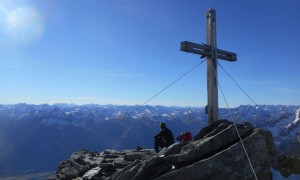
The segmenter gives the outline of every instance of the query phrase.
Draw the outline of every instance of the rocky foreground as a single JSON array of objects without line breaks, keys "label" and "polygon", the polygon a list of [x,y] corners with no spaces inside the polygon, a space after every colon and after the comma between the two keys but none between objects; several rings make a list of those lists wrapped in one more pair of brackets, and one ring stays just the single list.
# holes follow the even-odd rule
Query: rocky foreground
[{"label": "rocky foreground", "polygon": [[[300,160],[292,156],[281,155],[278,157],[276,151],[272,135],[269,131],[257,128],[253,128],[250,123],[244,123],[236,126],[231,122],[224,120],[220,120],[204,128],[194,137],[193,141],[175,144],[157,155],[152,149],[143,149],[116,151],[118,150],[107,150],[100,153],[83,150],[73,153],[69,159],[61,163],[56,174],[57,179],[68,179],[121,180],[135,179],[136,180],[149,180],[154,179],[158,180],[175,179],[220,179],[226,177],[226,179],[272,179],[271,168],[281,172],[282,175],[287,176],[291,174],[300,174]],[[242,140],[242,144],[237,133],[237,128]]]}]

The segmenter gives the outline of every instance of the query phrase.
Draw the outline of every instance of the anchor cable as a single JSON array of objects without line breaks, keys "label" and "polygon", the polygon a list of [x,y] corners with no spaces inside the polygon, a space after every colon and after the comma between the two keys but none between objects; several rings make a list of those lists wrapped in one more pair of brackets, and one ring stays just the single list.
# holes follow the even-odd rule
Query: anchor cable
[{"label": "anchor cable", "polygon": [[272,118],[260,108],[258,104],[246,93],[243,89],[233,78],[225,69],[221,64],[217,61],[218,64],[230,78],[238,87],[252,102],[253,104],[257,106],[257,107],[261,112],[262,113],[271,121],[272,121]]},{"label": "anchor cable", "polygon": [[[240,141],[242,145],[244,151],[246,155],[248,161],[250,165],[252,171],[254,175],[256,180],[258,180],[257,176],[256,175],[251,161],[248,154],[243,142],[240,134],[237,127],[231,111],[226,98],[224,94],[223,90],[218,80],[217,81],[218,85],[221,91],[223,97],[227,106],[228,110],[230,114],[230,116],[236,131],[238,135]],[[215,77],[217,79],[215,71],[212,70]]]},{"label": "anchor cable", "polygon": [[216,0],[216,2],[214,6],[214,8],[215,10],[219,2],[219,0]]},{"label": "anchor cable", "polygon": [[218,85],[222,93],[222,95],[224,99],[230,114],[231,119],[238,135],[239,139],[241,143],[247,158],[251,167],[251,169],[254,175],[256,180],[258,179],[255,172],[251,161],[245,147],[240,134],[237,127],[231,111],[225,96],[220,84],[218,80]]},{"label": "anchor cable", "polygon": [[[181,79],[191,72],[195,69],[201,64],[205,61],[205,59],[203,60],[202,61],[198,63],[190,69],[175,80],[164,88],[150,98],[141,105],[136,108],[130,112],[129,113],[125,113],[124,116],[124,117],[129,116],[135,111],[139,110],[142,107],[148,103],[162,93],[173,85]],[[89,144],[102,135],[98,135],[88,141],[83,145],[85,146]]]},{"label": "anchor cable", "polygon": [[192,68],[178,78],[163,89],[153,96],[148,100],[141,105],[142,106],[143,106],[149,102],[160,94],[173,85],[178,81],[191,72],[206,60],[202,60],[201,62],[197,64]]}]

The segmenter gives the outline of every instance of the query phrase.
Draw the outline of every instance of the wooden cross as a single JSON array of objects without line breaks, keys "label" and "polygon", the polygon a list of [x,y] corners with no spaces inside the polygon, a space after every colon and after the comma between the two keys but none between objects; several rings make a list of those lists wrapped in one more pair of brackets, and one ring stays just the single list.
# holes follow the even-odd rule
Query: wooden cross
[{"label": "wooden cross", "polygon": [[206,26],[207,40],[207,44],[202,44],[202,45],[186,41],[181,42],[181,46],[180,50],[183,51],[196,54],[201,55],[201,58],[206,56],[207,66],[207,82],[208,100],[208,104],[206,108],[206,112],[208,115],[208,123],[210,124],[215,121],[219,120],[218,105],[218,96],[217,63],[217,59],[220,59],[232,62],[237,60],[237,55],[234,53],[222,50],[217,48],[216,43],[216,13],[214,9],[209,9],[206,13]]}]

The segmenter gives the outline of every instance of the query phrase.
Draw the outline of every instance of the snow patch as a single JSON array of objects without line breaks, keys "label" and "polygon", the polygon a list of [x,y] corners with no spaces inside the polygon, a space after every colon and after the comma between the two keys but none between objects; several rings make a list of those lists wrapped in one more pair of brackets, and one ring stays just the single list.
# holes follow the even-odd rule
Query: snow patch
[{"label": "snow patch", "polygon": [[300,121],[300,110],[299,108],[296,112],[296,117],[294,121],[292,122],[294,123],[298,123],[296,122]]},{"label": "snow patch", "polygon": [[179,113],[177,112],[172,112],[171,115],[173,116],[175,116]]},{"label": "snow patch", "polygon": [[299,121],[300,123],[300,110],[299,108],[296,112],[296,116],[294,121],[286,126],[286,128],[288,128],[298,123]]},{"label": "snow patch", "polygon": [[167,113],[163,113],[162,116],[165,117],[170,117]]},{"label": "snow patch", "polygon": [[182,114],[186,115],[189,115],[193,113],[191,110],[187,110],[189,111],[186,111]]}]

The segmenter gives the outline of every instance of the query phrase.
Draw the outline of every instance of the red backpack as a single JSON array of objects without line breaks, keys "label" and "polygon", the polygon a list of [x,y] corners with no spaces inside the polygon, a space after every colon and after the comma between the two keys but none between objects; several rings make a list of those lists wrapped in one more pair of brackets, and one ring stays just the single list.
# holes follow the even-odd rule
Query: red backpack
[{"label": "red backpack", "polygon": [[192,136],[191,132],[187,131],[188,132],[180,133],[180,134],[176,139],[181,142],[191,141],[192,140]]}]

